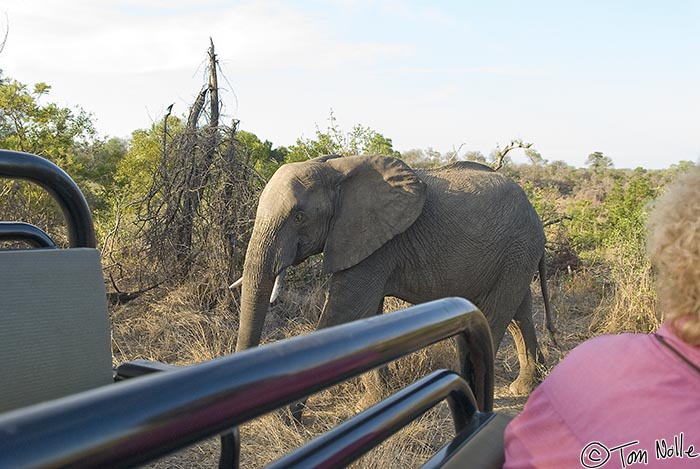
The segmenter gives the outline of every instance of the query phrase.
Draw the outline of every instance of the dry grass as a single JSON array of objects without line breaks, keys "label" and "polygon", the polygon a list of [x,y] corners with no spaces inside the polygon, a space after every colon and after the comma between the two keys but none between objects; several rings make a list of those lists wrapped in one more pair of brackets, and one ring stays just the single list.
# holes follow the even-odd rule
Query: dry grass
[{"label": "dry grass", "polygon": [[202,313],[187,303],[188,293],[182,288],[166,292],[160,297],[150,293],[126,305],[112,307],[111,316],[113,336],[113,353],[116,361],[120,362],[140,358],[181,365],[199,362],[233,353],[234,345],[232,331],[237,330],[237,318],[233,315],[216,312]]},{"label": "dry grass", "polygon": [[657,312],[656,296],[653,286],[652,271],[650,263],[644,257],[628,257],[621,253],[612,253],[615,257],[609,277],[609,283],[612,287],[611,294],[606,295],[596,310],[590,325],[592,335],[611,334],[626,332],[643,332],[647,333],[657,329],[661,324],[661,320]]},{"label": "dry grass", "polygon": [[[232,353],[238,318],[229,311],[210,309],[204,314],[197,299],[200,293],[197,289],[181,288],[146,295],[125,306],[113,307],[112,314],[115,359],[119,362],[136,358],[144,358],[179,364],[193,363]],[[543,376],[574,347],[591,336],[612,331],[647,329],[654,305],[650,300],[650,278],[631,271],[627,275],[599,268],[578,271],[571,275],[549,279],[550,293],[557,320],[557,347],[544,332],[543,307],[538,285],[533,282],[535,321],[547,364],[542,370]],[[242,426],[242,467],[260,467],[282,456],[386,396],[388,392],[376,374],[370,373],[314,395],[308,400],[303,425],[290,423],[286,409],[273,412]],[[399,468],[419,466],[455,434],[448,410],[444,403],[432,410],[353,464],[357,468]],[[263,335],[264,343],[313,331],[323,304],[325,280],[321,275],[302,289],[293,281],[279,304],[271,308]],[[401,359],[389,366],[389,389],[396,390],[440,368],[456,368],[456,353],[451,341],[445,341]],[[527,396],[512,396],[507,387],[517,375],[518,363],[512,341],[508,335],[497,353],[495,408],[514,415],[521,411]],[[155,463],[151,467],[212,467],[218,463],[218,441],[213,439]],[[397,300],[387,299],[384,311],[393,311],[407,305]],[[640,315],[646,319],[638,322],[635,315]]]}]

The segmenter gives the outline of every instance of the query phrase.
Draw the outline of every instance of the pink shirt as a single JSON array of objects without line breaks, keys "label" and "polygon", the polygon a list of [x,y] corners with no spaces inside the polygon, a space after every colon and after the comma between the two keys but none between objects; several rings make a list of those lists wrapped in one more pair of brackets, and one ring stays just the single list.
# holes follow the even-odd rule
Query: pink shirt
[{"label": "pink shirt", "polygon": [[[700,373],[669,350],[654,335],[636,334],[596,337],[578,346],[563,359],[529,398],[522,413],[509,424],[505,433],[506,459],[505,468],[598,468],[645,467],[683,468],[700,468]],[[682,342],[665,324],[657,332],[696,366],[700,366],[700,347],[693,347]]]}]

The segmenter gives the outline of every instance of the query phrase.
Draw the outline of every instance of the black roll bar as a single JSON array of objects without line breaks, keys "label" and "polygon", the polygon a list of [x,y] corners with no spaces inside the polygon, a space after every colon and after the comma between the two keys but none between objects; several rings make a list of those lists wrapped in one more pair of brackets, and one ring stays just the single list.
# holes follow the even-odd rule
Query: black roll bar
[{"label": "black roll bar", "polygon": [[56,248],[55,242],[42,230],[34,225],[22,222],[8,222],[0,221],[0,241],[21,241],[33,247],[42,248]]},{"label": "black roll bar", "polygon": [[87,467],[126,466],[142,464],[211,436],[219,434],[267,412],[294,402],[316,392],[452,336],[457,336],[463,374],[483,383],[475,392],[481,411],[491,412],[493,402],[493,348],[487,322],[475,306],[462,298],[447,298],[300,336],[165,373],[157,373],[0,415],[0,467],[73,466]]},{"label": "black roll bar", "polygon": [[446,370],[438,370],[405,388],[399,392],[318,437],[295,451],[267,466],[266,469],[280,469],[287,468],[304,469],[320,467],[344,467],[378,445],[441,401],[447,399],[451,409],[457,435],[464,430],[478,411],[475,397],[465,380],[456,373]]},{"label": "black roll bar", "polygon": [[96,247],[96,240],[91,212],[83,194],[73,180],[61,169],[50,161],[32,154],[7,150],[0,150],[0,177],[27,180],[40,185],[45,189],[56,199],[66,219],[70,247]]}]

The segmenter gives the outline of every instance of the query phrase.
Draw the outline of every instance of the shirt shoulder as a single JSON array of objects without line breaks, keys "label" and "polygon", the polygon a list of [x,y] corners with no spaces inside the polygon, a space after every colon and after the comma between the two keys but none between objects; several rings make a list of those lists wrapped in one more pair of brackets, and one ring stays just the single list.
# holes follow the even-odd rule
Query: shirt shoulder
[{"label": "shirt shoulder", "polygon": [[578,346],[563,359],[529,398],[523,412],[513,420],[506,432],[506,442],[513,467],[517,467],[516,462],[537,456],[545,467],[557,467],[549,464],[568,458],[569,463],[558,467],[570,467],[570,463],[577,465],[584,449],[593,443],[600,442],[610,448],[637,440],[641,448],[653,452],[655,441],[664,438],[671,439],[682,432],[697,446],[700,435],[697,430],[697,423],[700,419],[700,402],[697,398],[697,376],[687,373],[689,367],[660,346],[656,338],[643,334],[621,334],[613,336],[600,336]]}]

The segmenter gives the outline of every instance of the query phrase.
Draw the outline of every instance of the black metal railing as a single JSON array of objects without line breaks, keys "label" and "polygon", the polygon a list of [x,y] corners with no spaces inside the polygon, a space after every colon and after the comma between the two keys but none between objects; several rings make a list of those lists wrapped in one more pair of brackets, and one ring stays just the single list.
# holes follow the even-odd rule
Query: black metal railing
[{"label": "black metal railing", "polygon": [[88,205],[81,191],[72,179],[61,169],[53,163],[43,158],[32,154],[6,150],[0,150],[0,177],[27,180],[40,185],[50,193],[58,203],[66,220],[70,247],[96,247],[96,240],[92,216]]},{"label": "black metal railing", "polygon": [[23,242],[31,247],[40,248],[55,248],[56,244],[44,231],[34,225],[22,222],[10,222],[0,221],[0,242]]},{"label": "black metal railing", "polygon": [[[486,320],[476,307],[464,299],[448,298],[326,329],[165,373],[158,373],[0,415],[0,467],[55,466],[101,467],[138,465],[232,428],[272,410],[292,403],[313,393],[450,337],[457,336],[463,375],[470,381],[481,411],[492,411],[493,381],[493,349]],[[379,409],[366,425],[378,426],[389,433],[433,402],[449,395],[457,429],[470,419],[474,409],[465,387],[455,376],[443,372],[425,379],[393,397]],[[401,410],[395,402],[409,403],[416,408]],[[360,425],[360,433],[370,427]]]},{"label": "black metal railing", "polygon": [[456,433],[462,432],[473,422],[477,427],[479,420],[476,401],[472,392],[465,380],[456,373],[446,370],[438,370],[320,436],[302,447],[268,466],[268,469],[292,468],[303,469],[322,467],[342,467],[352,462],[388,438],[441,401],[446,399],[450,406]]}]

